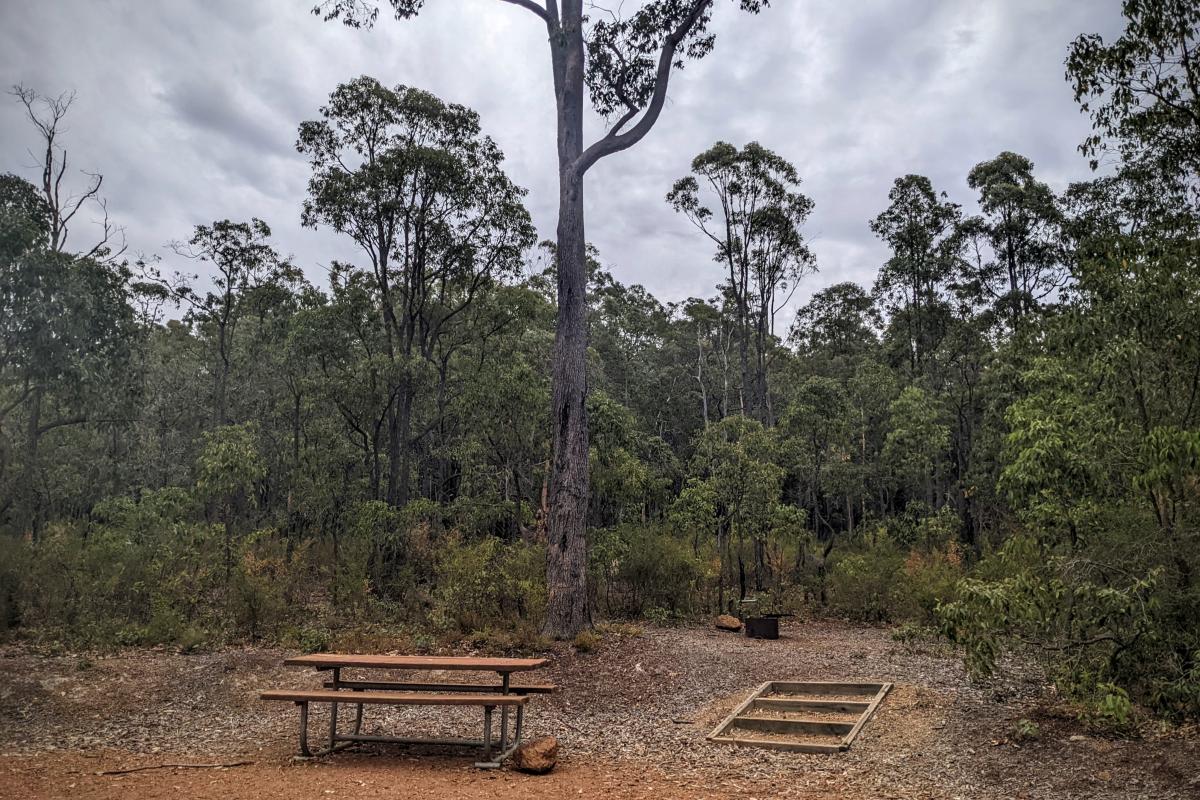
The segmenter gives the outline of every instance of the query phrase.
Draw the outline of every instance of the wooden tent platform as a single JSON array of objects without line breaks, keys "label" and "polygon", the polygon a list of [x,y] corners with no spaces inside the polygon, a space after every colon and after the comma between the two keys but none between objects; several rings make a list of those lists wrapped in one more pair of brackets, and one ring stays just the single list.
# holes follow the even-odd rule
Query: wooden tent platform
[{"label": "wooden tent platform", "polygon": [[808,753],[833,753],[846,751],[893,685],[889,683],[771,681],[763,684],[708,735],[708,741]]}]

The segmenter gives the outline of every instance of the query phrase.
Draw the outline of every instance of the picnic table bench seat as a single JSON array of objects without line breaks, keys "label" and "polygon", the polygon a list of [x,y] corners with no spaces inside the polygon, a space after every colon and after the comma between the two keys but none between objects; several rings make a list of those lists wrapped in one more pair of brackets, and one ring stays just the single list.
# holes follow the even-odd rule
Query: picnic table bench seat
[{"label": "picnic table bench seat", "polygon": [[341,691],[321,689],[317,690],[267,690],[260,694],[260,699],[272,701],[313,702],[328,702],[354,704],[419,705],[441,706],[462,705],[487,706],[520,706],[528,702],[528,696],[515,694],[445,694],[406,692],[355,692],[351,694]]},{"label": "picnic table bench seat", "polygon": [[[401,682],[346,680],[326,681],[322,685],[327,689],[340,688],[356,690],[400,691],[413,692],[456,692],[501,694],[505,690],[502,684],[441,683],[437,682]],[[506,689],[509,693],[522,695],[547,694],[557,692],[558,686],[551,684],[534,684],[532,685],[511,685]]]}]

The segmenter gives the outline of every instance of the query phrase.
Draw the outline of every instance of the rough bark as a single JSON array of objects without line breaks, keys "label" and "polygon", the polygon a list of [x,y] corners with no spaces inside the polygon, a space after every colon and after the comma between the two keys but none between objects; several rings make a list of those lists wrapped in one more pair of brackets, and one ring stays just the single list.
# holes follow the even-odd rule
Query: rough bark
[{"label": "rough bark", "polygon": [[26,429],[23,475],[20,482],[22,498],[23,530],[34,542],[40,539],[41,505],[40,493],[35,489],[38,468],[41,416],[45,388],[39,385],[32,392]]},{"label": "rough bark", "polygon": [[[653,127],[665,103],[669,77],[679,44],[700,18],[712,0],[695,0],[687,15],[669,35],[658,55],[655,89],[644,109],[632,107],[604,137],[584,148],[583,136],[585,50],[583,0],[570,0],[541,7],[534,2],[516,1],[546,21],[549,37],[556,104],[560,192],[557,237],[558,281],[558,312],[552,374],[552,448],[547,528],[547,615],[543,633],[556,638],[570,638],[591,625],[587,572],[586,518],[589,490],[586,354],[587,343],[586,266],[583,179],[588,169],[602,158],[635,145]],[[631,127],[625,128],[640,111],[641,117]]]},{"label": "rough bark", "polygon": [[558,142],[560,201],[557,235],[558,309],[552,380],[552,458],[548,504],[547,569],[548,600],[544,634],[558,638],[569,638],[592,624],[586,581],[586,516],[589,488],[586,359],[587,336],[586,273],[583,179],[577,165],[583,149],[584,63],[581,8],[576,3],[565,3],[559,35],[550,31],[558,117]]}]

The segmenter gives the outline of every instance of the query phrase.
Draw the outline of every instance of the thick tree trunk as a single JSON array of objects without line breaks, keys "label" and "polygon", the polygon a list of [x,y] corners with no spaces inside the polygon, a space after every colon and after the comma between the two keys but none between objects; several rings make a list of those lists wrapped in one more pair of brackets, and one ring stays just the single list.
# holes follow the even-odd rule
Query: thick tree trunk
[{"label": "thick tree trunk", "polygon": [[18,494],[23,505],[22,512],[23,533],[34,541],[39,541],[41,530],[41,501],[40,494],[36,487],[39,464],[39,452],[41,416],[44,394],[44,388],[39,385],[32,392],[26,429],[24,456],[23,473]]},{"label": "thick tree trunk", "polygon": [[399,451],[399,464],[395,472],[395,505],[400,508],[407,504],[411,498],[413,466],[412,419],[414,399],[414,390],[411,377],[407,377],[402,391],[398,418],[397,447]]},{"label": "thick tree trunk", "polygon": [[592,624],[587,589],[586,520],[589,492],[586,359],[587,333],[585,232],[582,176],[577,164],[583,148],[584,60],[581,11],[572,3],[564,3],[561,31],[550,33],[558,117],[558,145],[560,184],[560,202],[557,235],[558,284],[558,309],[552,378],[552,458],[549,490],[547,552],[547,614],[543,632],[554,638],[571,638]]},{"label": "thick tree trunk", "polygon": [[397,507],[401,505],[398,498],[399,476],[401,457],[400,411],[395,403],[387,412],[387,475],[385,493],[385,499],[388,504]]},{"label": "thick tree trunk", "polygon": [[768,309],[764,306],[760,312],[760,317],[757,323],[756,338],[755,386],[754,401],[756,416],[766,427],[774,427],[775,423],[770,402],[769,389],[769,381],[766,352],[767,333],[766,324]]},{"label": "thick tree trunk", "polygon": [[391,505],[398,508],[405,506],[411,498],[412,471],[412,415],[414,400],[414,386],[410,375],[405,375],[398,390],[396,400],[388,413],[387,422],[388,426],[387,443],[388,467],[386,491],[386,501]]}]

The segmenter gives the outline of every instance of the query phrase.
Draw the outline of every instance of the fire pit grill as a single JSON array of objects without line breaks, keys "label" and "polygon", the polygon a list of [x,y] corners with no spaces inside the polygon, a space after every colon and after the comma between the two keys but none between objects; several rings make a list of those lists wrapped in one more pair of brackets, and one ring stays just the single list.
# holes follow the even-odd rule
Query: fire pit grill
[{"label": "fire pit grill", "polygon": [[750,638],[769,639],[779,639],[779,619],[795,615],[787,613],[769,613],[747,617],[745,621],[745,635]]}]

